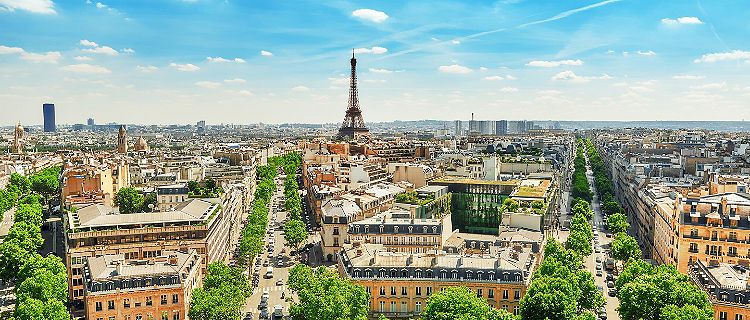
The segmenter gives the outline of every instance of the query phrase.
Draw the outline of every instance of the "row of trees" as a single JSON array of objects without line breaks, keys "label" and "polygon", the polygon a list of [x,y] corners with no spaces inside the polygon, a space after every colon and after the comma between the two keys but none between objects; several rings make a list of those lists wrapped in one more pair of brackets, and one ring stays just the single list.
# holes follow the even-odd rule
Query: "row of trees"
[{"label": "row of trees", "polygon": [[284,185],[285,205],[285,210],[289,213],[289,218],[284,227],[284,236],[285,240],[289,246],[298,249],[298,246],[307,239],[307,233],[305,223],[301,220],[302,208],[302,199],[298,192],[299,188],[298,182],[296,174],[301,164],[301,157],[296,153],[290,153],[281,157],[282,163],[286,177]]},{"label": "row of trees", "polygon": [[250,284],[242,269],[228,266],[219,261],[209,264],[203,283],[203,287],[195,289],[192,294],[190,305],[189,315],[190,319],[199,320],[239,320],[242,316],[241,310],[244,305],[246,300],[251,294]]},{"label": "row of trees", "polygon": [[653,266],[649,263],[640,259],[632,259],[615,283],[620,303],[618,311],[622,320],[708,320],[713,319],[713,308],[705,293],[696,286],[687,275],[682,274],[672,265]]},{"label": "row of trees", "polygon": [[269,210],[269,204],[276,188],[274,180],[277,175],[277,168],[271,160],[267,165],[261,166],[257,168],[257,172],[259,181],[255,191],[253,205],[248,217],[248,221],[242,231],[242,236],[240,241],[239,250],[238,262],[240,266],[250,267],[254,258],[262,253],[264,248],[263,238],[267,230]]},{"label": "row of trees", "polygon": [[587,151],[588,160],[591,167],[598,197],[599,197],[603,213],[608,216],[617,213],[624,214],[624,210],[616,200],[614,196],[612,181],[609,178],[606,173],[606,168],[604,163],[597,150],[593,145],[590,139],[583,140],[583,144]]},{"label": "row of trees", "polygon": [[572,176],[571,189],[571,195],[575,198],[583,199],[591,202],[592,196],[586,173],[586,160],[583,151],[585,147],[582,139],[577,140],[576,156],[574,160],[574,171]]},{"label": "row of trees", "polygon": [[583,267],[583,256],[574,250],[566,248],[554,239],[550,239],[544,247],[544,259],[533,275],[531,284],[521,302],[521,319],[526,320],[562,320],[572,319],[581,320],[596,319],[595,313],[604,305],[604,298],[597,288],[593,276]]},{"label": "row of trees", "polygon": [[593,239],[593,232],[589,220],[593,215],[593,213],[588,202],[581,199],[575,199],[572,208],[573,216],[570,227],[570,233],[565,243],[565,247],[570,250],[572,250],[581,257],[586,257],[592,254],[592,247],[591,242]]},{"label": "row of trees", "polygon": [[10,184],[0,195],[5,206],[17,205],[14,222],[0,247],[0,278],[6,281],[15,281],[16,304],[15,319],[20,320],[42,319],[65,320],[70,318],[66,307],[68,295],[67,276],[66,268],[61,259],[53,255],[43,257],[37,253],[44,243],[41,233],[41,227],[44,222],[42,199],[48,203],[59,187],[60,167],[52,167],[32,176],[28,179],[20,175],[15,174],[11,176]]}]

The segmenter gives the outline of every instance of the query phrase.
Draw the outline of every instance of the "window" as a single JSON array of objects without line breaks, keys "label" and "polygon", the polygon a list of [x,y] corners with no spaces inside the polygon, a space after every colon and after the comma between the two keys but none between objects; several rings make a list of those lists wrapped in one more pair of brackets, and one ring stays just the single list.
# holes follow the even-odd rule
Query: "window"
[{"label": "window", "polygon": [[743,320],[743,315],[741,314],[736,314],[735,316],[735,320]]},{"label": "window", "polygon": [[517,305],[516,304],[513,308],[513,313],[514,315],[518,315],[519,313],[519,306]]},{"label": "window", "polygon": [[339,246],[339,239],[338,237],[334,237],[333,240],[333,246]]},{"label": "window", "polygon": [[503,306],[502,304],[502,309],[506,311],[508,311],[508,305],[504,304]]},{"label": "window", "polygon": [[95,303],[95,307],[96,311],[102,311],[102,302],[99,302],[99,301]]},{"label": "window", "polygon": [[390,287],[390,294],[392,295],[396,295],[396,288],[394,287]]},{"label": "window", "polygon": [[401,303],[401,311],[402,313],[406,313],[408,310],[407,301],[406,303],[405,301]]},{"label": "window", "polygon": [[503,299],[507,300],[509,298],[509,294],[508,290],[504,290],[503,293]]},{"label": "window", "polygon": [[123,307],[126,308],[130,308],[130,299],[127,299],[127,298],[123,300]]},{"label": "window", "polygon": [[515,290],[514,293],[514,298],[515,300],[519,300],[520,298],[520,290]]},{"label": "window", "polygon": [[722,311],[720,312],[719,313],[719,319],[722,320],[727,320],[727,313],[723,311]]},{"label": "window", "polygon": [[179,296],[177,294],[173,294],[172,297],[172,302],[173,304],[177,304],[179,301]]},{"label": "window", "polygon": [[483,295],[482,289],[477,289],[477,297],[481,298]]},{"label": "window", "polygon": [[426,294],[429,296],[432,292],[432,287],[427,287],[426,290]]},{"label": "window", "polygon": [[690,252],[697,253],[698,251],[698,244],[696,243],[690,243],[689,250]]},{"label": "window", "polygon": [[333,235],[338,235],[340,234],[339,229],[338,227],[334,227],[333,231]]},{"label": "window", "polygon": [[696,229],[692,229],[690,232],[691,237],[697,237],[698,235],[698,230]]},{"label": "window", "polygon": [[115,308],[115,301],[113,300],[109,300],[108,303],[108,310],[114,310]]},{"label": "window", "polygon": [[146,297],[145,300],[146,300],[145,303],[146,306],[151,306],[153,305],[152,298],[153,297]]},{"label": "window", "polygon": [[422,304],[420,301],[417,301],[415,304],[415,311],[416,313],[420,313],[421,312]]},{"label": "window", "polygon": [[385,312],[385,303],[384,301],[380,301],[379,304],[379,311],[381,312]]},{"label": "window", "polygon": [[492,299],[493,297],[494,299],[494,290],[492,289],[488,289],[488,298]]},{"label": "window", "polygon": [[415,290],[415,295],[420,296],[421,296],[421,287],[416,287]]},{"label": "window", "polygon": [[390,305],[390,312],[395,312],[393,313],[397,312],[396,302],[394,301],[392,301]]},{"label": "window", "polygon": [[401,295],[407,295],[407,288],[405,287],[401,287]]},{"label": "window", "polygon": [[166,305],[167,303],[167,295],[161,295],[161,300],[160,298],[161,305]]},{"label": "window", "polygon": [[385,295],[385,287],[382,287],[381,285],[379,292],[381,296],[384,295]]}]

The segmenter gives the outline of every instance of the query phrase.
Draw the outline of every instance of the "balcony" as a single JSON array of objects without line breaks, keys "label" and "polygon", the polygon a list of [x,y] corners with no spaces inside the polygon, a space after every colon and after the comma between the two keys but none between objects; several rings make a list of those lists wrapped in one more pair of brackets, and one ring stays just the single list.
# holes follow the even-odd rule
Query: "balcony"
[{"label": "balcony", "polygon": [[693,253],[697,253],[700,251],[696,248],[694,249],[689,249],[688,252]]}]

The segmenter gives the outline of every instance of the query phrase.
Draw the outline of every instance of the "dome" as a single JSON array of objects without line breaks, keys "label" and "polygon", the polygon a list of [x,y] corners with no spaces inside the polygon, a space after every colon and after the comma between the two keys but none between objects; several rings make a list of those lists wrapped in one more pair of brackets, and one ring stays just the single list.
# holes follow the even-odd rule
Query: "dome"
[{"label": "dome", "polygon": [[139,137],[134,146],[134,150],[137,151],[148,151],[149,149],[149,147],[146,141],[143,137]]}]

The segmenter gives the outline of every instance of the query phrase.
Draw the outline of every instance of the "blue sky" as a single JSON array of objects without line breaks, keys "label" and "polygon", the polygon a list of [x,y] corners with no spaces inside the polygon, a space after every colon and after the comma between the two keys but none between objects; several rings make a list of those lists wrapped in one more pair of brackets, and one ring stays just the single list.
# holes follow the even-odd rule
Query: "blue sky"
[{"label": "blue sky", "polygon": [[219,1],[205,0],[133,1],[0,0],[0,125],[41,123],[41,103],[56,103],[59,123],[84,123],[89,116],[100,122],[151,123],[193,123],[199,120],[216,123],[340,122],[346,108],[348,60],[354,47],[357,51],[361,101],[365,121],[432,119],[468,119],[472,111],[479,119],[592,120],[739,120],[750,118],[750,19],[750,2],[742,0],[707,1],[676,0],[666,1],[634,0],[562,1],[505,0],[501,1]]}]

